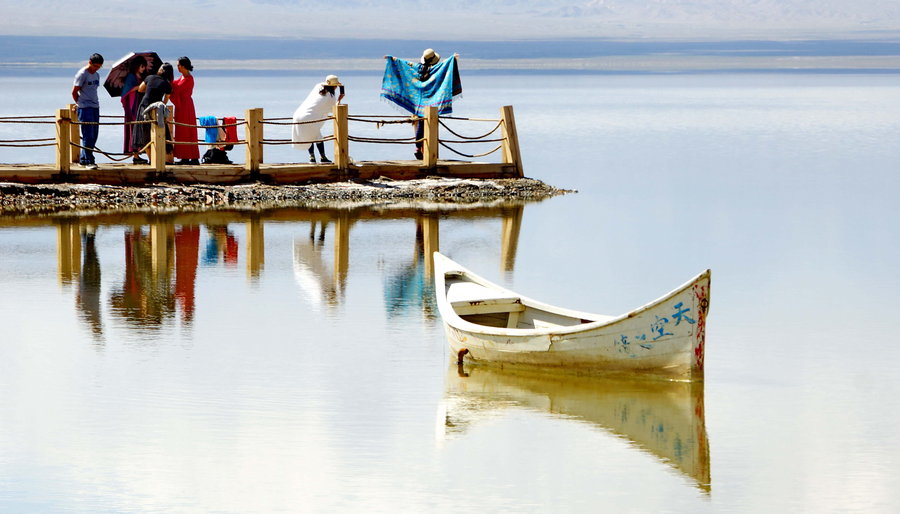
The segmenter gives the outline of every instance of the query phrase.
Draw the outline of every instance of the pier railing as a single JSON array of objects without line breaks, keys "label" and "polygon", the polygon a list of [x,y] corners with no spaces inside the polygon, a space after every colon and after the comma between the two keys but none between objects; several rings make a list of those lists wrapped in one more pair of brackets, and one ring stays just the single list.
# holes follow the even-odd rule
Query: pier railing
[{"label": "pier railing", "polygon": [[[0,147],[15,147],[19,148],[28,147],[42,147],[55,146],[57,143],[57,139],[52,137],[46,138],[30,138],[8,139],[0,139]],[[47,125],[53,125],[56,123],[53,118],[52,114],[47,116],[22,116],[6,117],[0,118],[0,124],[9,124],[32,125],[38,124]]]},{"label": "pier railing", "polygon": [[[261,165],[265,162],[265,147],[273,145],[298,144],[306,146],[316,143],[334,142],[334,162],[317,164],[287,163],[302,166],[327,166],[339,170],[348,170],[357,164],[350,159],[350,145],[372,144],[387,145],[419,145],[422,155],[418,167],[427,169],[437,167],[442,148],[455,157],[475,159],[499,152],[499,162],[514,168],[516,176],[523,176],[521,158],[512,106],[503,106],[497,119],[467,118],[438,115],[436,107],[427,108],[423,116],[349,115],[349,107],[343,103],[334,106],[331,115],[321,119],[297,122],[290,118],[265,118],[262,107],[245,110],[245,117],[230,124],[221,123],[213,126],[175,122],[170,118],[158,123],[155,110],[148,121],[124,121],[121,116],[102,116],[103,120],[119,118],[115,121],[83,122],[76,119],[74,105],[57,110],[54,116],[0,117],[0,123],[55,125],[55,137],[0,139],[0,147],[56,147],[55,170],[64,175],[72,171],[72,164],[78,162],[80,150],[85,148],[80,144],[80,126],[89,124],[122,126],[146,124],[150,127],[150,141],[140,152],[148,151],[150,158],[149,167],[156,172],[166,172],[166,145],[195,144],[201,146],[245,146],[245,163],[232,166],[242,167],[252,176],[259,173]],[[197,143],[166,140],[166,127],[185,126],[202,130],[213,128],[243,127],[244,138],[225,142],[205,142],[201,136]],[[291,126],[312,123],[325,123],[332,122],[332,134],[311,141],[297,141],[267,137],[266,126]],[[379,128],[391,125],[409,125],[413,129],[419,123],[423,124],[423,136],[418,140],[415,136],[394,138],[372,136],[350,130],[351,125],[372,124]],[[467,134],[449,125],[451,121],[455,124],[489,123],[489,130],[475,135]],[[460,147],[471,143],[496,144],[491,150],[481,153],[467,153]],[[113,161],[124,161],[132,157],[131,153],[106,152],[98,148],[88,149],[103,155]]]}]

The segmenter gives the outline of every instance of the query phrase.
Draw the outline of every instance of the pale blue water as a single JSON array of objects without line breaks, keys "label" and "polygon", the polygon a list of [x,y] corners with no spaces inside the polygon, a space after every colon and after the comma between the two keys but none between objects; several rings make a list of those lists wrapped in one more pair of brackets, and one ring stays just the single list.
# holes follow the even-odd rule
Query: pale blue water
[{"label": "pale blue water", "polygon": [[[515,106],[526,175],[580,192],[517,208],[486,208],[473,218],[460,213],[440,213],[440,249],[467,266],[529,296],[583,310],[617,315],[651,300],[708,267],[713,270],[704,391],[569,379],[558,383],[475,370],[462,379],[449,364],[443,332],[415,249],[416,213],[339,213],[273,212],[192,217],[0,219],[0,510],[39,512],[335,511],[594,512],[890,512],[900,501],[900,380],[896,379],[900,244],[900,177],[900,75],[725,74],[661,76],[569,75],[464,75],[465,97],[457,103],[457,115],[492,118],[502,104]],[[197,70],[197,114],[223,114],[261,106],[269,117],[289,116],[319,75],[207,77]],[[152,224],[164,231],[198,226],[193,311],[176,292],[175,251],[154,276],[149,253],[137,269],[126,265],[126,234],[140,229],[148,241]],[[70,77],[0,78],[2,115],[48,114],[67,103]],[[346,75],[351,114],[396,114],[377,99],[378,77]],[[95,245],[82,244],[74,262],[58,252],[67,231],[96,225]],[[406,158],[407,148],[364,145],[351,149],[354,158]],[[522,216],[512,265],[503,266],[503,224]],[[335,234],[350,220],[346,274],[336,273]],[[1,149],[0,162],[53,161],[38,151]],[[253,267],[248,244],[261,224],[265,243],[263,263]],[[330,220],[321,244],[309,238],[314,217]],[[289,161],[298,155],[283,147],[266,154],[268,162]],[[117,147],[119,132],[103,131],[100,146]],[[144,284],[127,304],[130,280]]]}]

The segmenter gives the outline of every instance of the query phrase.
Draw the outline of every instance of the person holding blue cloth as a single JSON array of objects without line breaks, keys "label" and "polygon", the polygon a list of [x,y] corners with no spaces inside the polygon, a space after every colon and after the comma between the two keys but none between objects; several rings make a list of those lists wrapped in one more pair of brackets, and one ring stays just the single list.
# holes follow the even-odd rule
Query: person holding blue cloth
[{"label": "person holding blue cloth", "polygon": [[100,84],[100,76],[98,72],[104,62],[104,58],[99,53],[95,53],[90,56],[87,66],[79,70],[75,77],[71,96],[77,105],[77,113],[78,121],[82,123],[81,128],[81,141],[80,164],[90,169],[97,169],[93,152],[99,133],[99,127],[96,123],[100,121],[99,109],[100,105],[97,92]]},{"label": "person holding blue cloth", "polygon": [[[426,107],[436,106],[440,115],[452,113],[452,100],[463,92],[458,67],[458,53],[441,62],[439,54],[429,47],[424,52],[418,63],[408,61],[385,55],[386,63],[383,79],[381,97],[394,103],[401,108],[419,117],[424,117]],[[416,144],[415,159],[423,159],[422,141],[424,134],[424,123],[415,122]]]}]

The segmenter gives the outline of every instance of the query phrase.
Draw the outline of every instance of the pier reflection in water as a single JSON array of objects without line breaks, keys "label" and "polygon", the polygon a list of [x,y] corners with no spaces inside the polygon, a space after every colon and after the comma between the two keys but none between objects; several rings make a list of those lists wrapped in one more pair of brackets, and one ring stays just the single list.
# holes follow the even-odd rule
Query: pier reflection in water
[{"label": "pier reflection in water", "polygon": [[[60,283],[66,286],[77,285],[76,303],[81,318],[98,339],[103,333],[103,300],[101,288],[101,265],[96,246],[97,232],[116,228],[123,230],[121,254],[125,264],[122,278],[108,295],[109,315],[135,328],[153,328],[178,319],[182,326],[190,326],[196,314],[195,289],[199,268],[219,267],[238,270],[240,261],[245,261],[246,279],[251,283],[259,282],[264,273],[266,255],[265,223],[309,224],[293,238],[292,265],[294,279],[306,302],[315,310],[336,308],[343,303],[350,264],[350,229],[359,222],[414,221],[415,238],[407,261],[385,267],[383,282],[384,303],[389,318],[418,311],[427,319],[435,321],[437,313],[433,295],[433,263],[429,256],[439,249],[441,220],[470,222],[481,219],[500,219],[499,239],[501,269],[506,272],[513,272],[524,206],[515,202],[496,202],[461,207],[435,204],[429,207],[402,206],[382,207],[289,208],[247,212],[243,211],[163,214],[104,214],[84,217],[34,218],[27,225],[54,223],[57,231],[57,270]],[[243,235],[235,226],[244,225]]]},{"label": "pier reflection in water", "polygon": [[483,421],[497,416],[510,409],[525,409],[586,423],[620,437],[632,446],[648,453],[690,478],[699,489],[707,493],[711,492],[710,453],[705,422],[703,382],[678,382],[649,380],[638,378],[613,378],[519,371],[482,366],[469,368],[454,364],[448,369],[444,399],[439,408],[436,427],[439,440],[462,437]]}]

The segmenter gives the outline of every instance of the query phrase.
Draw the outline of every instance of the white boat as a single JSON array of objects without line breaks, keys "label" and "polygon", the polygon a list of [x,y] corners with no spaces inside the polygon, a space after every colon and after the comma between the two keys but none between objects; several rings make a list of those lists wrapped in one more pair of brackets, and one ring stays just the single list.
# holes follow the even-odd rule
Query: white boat
[{"label": "white boat", "polygon": [[435,295],[453,356],[460,362],[557,368],[580,373],[648,372],[680,379],[703,379],[705,332],[710,293],[710,270],[705,271],[657,300],[618,316],[591,314],[545,304],[508,290],[479,276],[443,255],[435,251]]}]

